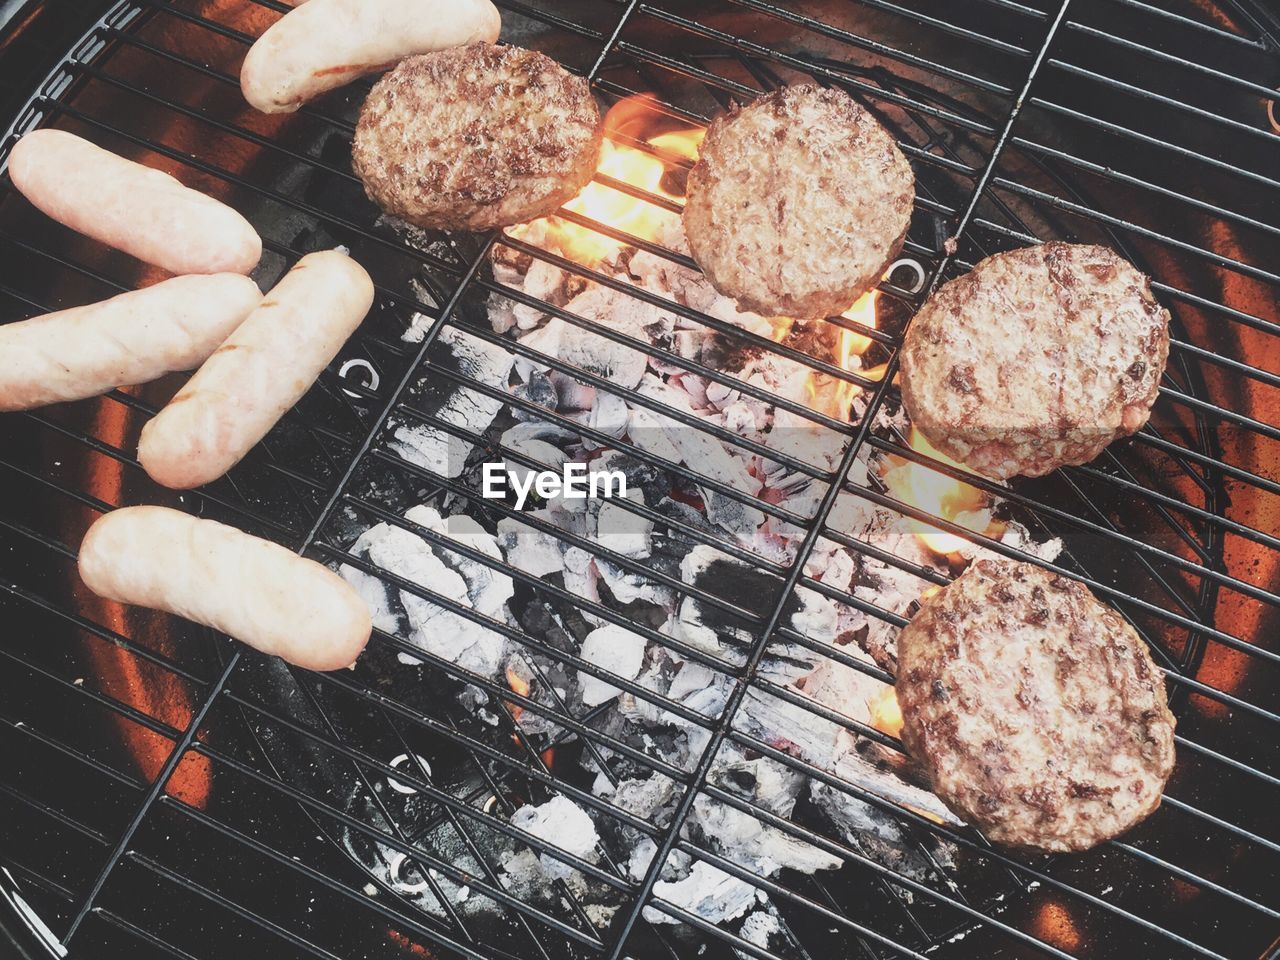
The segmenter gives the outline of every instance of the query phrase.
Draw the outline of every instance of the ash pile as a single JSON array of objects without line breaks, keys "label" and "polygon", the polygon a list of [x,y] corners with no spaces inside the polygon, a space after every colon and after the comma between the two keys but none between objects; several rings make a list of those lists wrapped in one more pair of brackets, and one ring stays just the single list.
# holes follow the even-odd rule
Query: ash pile
[{"label": "ash pile", "polygon": [[[521,245],[551,253],[548,259],[502,243],[494,248],[486,324],[446,326],[428,352],[429,365],[414,401],[425,416],[390,423],[389,449],[424,475],[448,481],[439,496],[358,532],[342,572],[372,605],[376,627],[406,641],[391,668],[418,677],[452,664],[451,708],[475,719],[495,749],[551,774],[572,790],[554,790],[478,758],[495,792],[473,773],[451,777],[419,766],[419,775],[510,828],[463,837],[433,799],[393,781],[378,786],[404,832],[455,870],[427,868],[378,843],[352,843],[352,852],[384,883],[438,917],[500,912],[502,895],[602,928],[632,900],[627,889],[642,881],[739,683],[747,685],[652,892],[673,910],[645,907],[643,918],[676,933],[692,919],[724,926],[747,942],[787,954],[791,942],[779,904],[746,877],[780,880],[841,870],[841,847],[932,886],[954,886],[965,868],[955,848],[892,813],[896,807],[950,826],[957,820],[921,783],[892,741],[900,720],[886,675],[894,673],[895,616],[909,617],[930,582],[915,571],[953,572],[985,551],[917,524],[855,492],[871,489],[890,493],[1047,559],[1061,544],[1039,541],[983,494],[955,503],[954,481],[863,444],[825,526],[861,549],[820,534],[804,566],[807,582],[783,598],[784,582],[851,438],[872,391],[820,368],[833,362],[874,382],[872,341],[831,322],[801,323],[742,312],[677,257],[687,249],[675,215],[656,227],[657,241],[678,259],[618,244],[592,263],[611,283],[595,282],[554,264],[554,256],[575,259],[570,226],[551,218],[509,231]],[[577,464],[626,476],[626,498],[480,502],[481,464],[497,460],[516,474]],[[905,437],[911,430],[892,400],[875,413],[874,432]],[[782,617],[749,676],[739,680],[767,620],[781,602]],[[404,337],[420,342],[433,321],[419,316]]]}]

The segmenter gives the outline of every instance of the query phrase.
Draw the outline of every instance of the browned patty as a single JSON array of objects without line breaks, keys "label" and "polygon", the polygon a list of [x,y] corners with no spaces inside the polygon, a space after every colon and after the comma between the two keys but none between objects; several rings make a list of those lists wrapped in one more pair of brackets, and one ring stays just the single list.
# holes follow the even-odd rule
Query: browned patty
[{"label": "browned patty", "polygon": [[864,109],[844,92],[804,84],[781,88],[712,121],[690,177],[683,222],[693,257],[718,291],[737,300],[744,308],[767,315],[815,318],[842,313],[876,283],[901,248],[909,226],[914,199],[913,171],[889,133]]},{"label": "browned patty", "polygon": [[353,145],[353,167],[371,199],[388,212],[423,227],[476,230],[516,224],[550,214],[577,193],[594,175],[603,138],[599,112],[585,79],[572,75],[543,54],[521,48],[477,43],[404,60],[373,87],[360,114]]},{"label": "browned patty", "polygon": [[944,285],[921,308],[908,329],[901,355],[901,385],[905,406],[913,422],[937,448],[987,477],[1040,476],[1061,466],[1091,461],[1114,439],[1133,434],[1147,422],[1169,352],[1168,312],[1156,301],[1147,278],[1108,248],[1052,242],[987,257],[967,274]]},{"label": "browned patty", "polygon": [[899,636],[897,692],[904,720],[902,738],[910,754],[926,768],[936,795],[959,815],[999,844],[1050,851],[1084,850],[1123,832],[1154,811],[1174,764],[1174,718],[1168,708],[1162,677],[1134,629],[1077,582],[1016,561],[982,559],[925,604]]}]

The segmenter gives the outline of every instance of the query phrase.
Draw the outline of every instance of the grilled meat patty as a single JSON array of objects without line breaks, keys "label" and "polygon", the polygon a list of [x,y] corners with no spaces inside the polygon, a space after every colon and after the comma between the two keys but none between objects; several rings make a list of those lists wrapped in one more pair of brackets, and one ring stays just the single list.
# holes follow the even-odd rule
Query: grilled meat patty
[{"label": "grilled meat patty", "polygon": [[999,844],[1048,851],[1085,850],[1130,828],[1156,809],[1174,764],[1174,718],[1168,708],[1163,680],[1134,628],[1077,582],[1016,561],[981,559],[944,590],[928,600],[899,636],[897,693],[903,716],[902,738],[910,754],[926,768],[936,795],[959,815]]},{"label": "grilled meat patty", "polygon": [[1169,352],[1168,313],[1155,299],[1148,278],[1106,247],[1052,242],[987,257],[967,274],[945,284],[923,305],[908,329],[901,354],[901,385],[904,403],[913,422],[936,447],[986,477],[1041,476],[1060,466],[1091,461],[1114,439],[1133,434],[1147,423]]},{"label": "grilled meat patty", "polygon": [[423,227],[476,230],[519,223],[550,214],[584,187],[596,170],[603,134],[599,112],[587,82],[540,53],[516,47],[478,43],[406,59],[374,85],[361,111],[353,143],[353,167],[371,200],[388,212]]},{"label": "grilled meat patty", "polygon": [[909,226],[914,199],[914,177],[910,166],[889,133],[864,109],[844,92],[803,84],[781,88],[712,121],[689,179],[683,221],[692,255],[715,288],[749,310],[769,315],[815,318],[842,313],[876,283],[901,248]]}]

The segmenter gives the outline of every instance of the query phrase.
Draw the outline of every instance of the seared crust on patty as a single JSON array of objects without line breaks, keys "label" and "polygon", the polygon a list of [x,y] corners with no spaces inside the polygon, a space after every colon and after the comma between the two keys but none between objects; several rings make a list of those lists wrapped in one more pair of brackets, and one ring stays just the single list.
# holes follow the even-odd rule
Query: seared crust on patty
[{"label": "seared crust on patty", "polygon": [[603,134],[599,112],[586,80],[571,74],[543,54],[516,47],[478,43],[406,59],[374,85],[360,114],[352,149],[353,167],[371,199],[388,212],[423,227],[477,230],[520,223],[550,214],[584,187],[596,170]]},{"label": "seared crust on patty", "polygon": [[960,816],[1000,844],[1049,851],[1085,850],[1128,829],[1156,809],[1174,764],[1174,717],[1168,709],[1163,679],[1134,628],[1077,582],[1016,561],[981,559],[944,590],[927,601],[899,636],[897,694],[904,722],[901,736],[909,753],[925,767],[937,796]]},{"label": "seared crust on patty", "polygon": [[842,313],[875,284],[899,252],[909,227],[914,200],[914,178],[911,168],[889,133],[864,109],[843,91],[803,84],[781,88],[712,121],[690,177],[683,221],[693,257],[713,285],[746,309],[769,315],[815,318]]},{"label": "seared crust on patty", "polygon": [[1063,465],[1089,462],[1116,438],[1133,434],[1147,422],[1168,357],[1168,313],[1153,297],[1149,279],[1108,248],[1052,242],[987,257],[967,274],[945,284],[922,306],[907,331],[901,356],[903,402],[913,422],[936,447],[986,477],[1041,476]]}]

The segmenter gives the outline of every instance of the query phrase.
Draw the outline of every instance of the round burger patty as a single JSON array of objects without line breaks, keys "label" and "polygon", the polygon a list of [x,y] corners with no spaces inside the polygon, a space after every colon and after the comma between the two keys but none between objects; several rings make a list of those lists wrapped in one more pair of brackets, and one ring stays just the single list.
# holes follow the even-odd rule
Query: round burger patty
[{"label": "round burger patty", "polygon": [[781,88],[712,121],[689,178],[683,222],[693,257],[715,288],[750,310],[769,315],[815,318],[842,313],[875,284],[900,250],[909,227],[914,198],[914,173],[890,134],[863,108],[842,91],[803,84]]},{"label": "round burger patty", "polygon": [[406,59],[374,85],[361,111],[353,143],[353,166],[371,200],[388,212],[423,227],[477,230],[522,223],[551,213],[585,186],[596,169],[603,135],[598,108],[585,79],[572,75],[543,54],[516,47],[478,43]]},{"label": "round burger patty", "polygon": [[988,257],[967,274],[942,286],[922,307],[908,329],[901,354],[901,384],[904,403],[911,420],[937,448],[986,477],[1041,476],[1061,466],[1091,461],[1114,439],[1136,433],[1148,420],[1169,352],[1168,313],[1153,297],[1149,279],[1106,247],[1052,242]]},{"label": "round burger patty", "polygon": [[926,768],[936,795],[959,815],[999,844],[1049,851],[1081,851],[1120,834],[1156,809],[1174,764],[1174,718],[1168,708],[1163,680],[1137,633],[1115,612],[1099,603],[1083,585],[1028,564],[983,558],[926,603],[899,635],[897,692],[904,720],[902,738],[909,752]]}]

